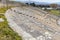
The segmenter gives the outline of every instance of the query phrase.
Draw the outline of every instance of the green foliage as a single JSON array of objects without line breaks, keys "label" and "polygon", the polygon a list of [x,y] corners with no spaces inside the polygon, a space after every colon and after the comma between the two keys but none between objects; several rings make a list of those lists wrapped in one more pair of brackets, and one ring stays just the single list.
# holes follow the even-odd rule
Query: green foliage
[{"label": "green foliage", "polygon": [[4,13],[9,9],[13,6],[11,6],[7,7],[9,8],[5,7],[0,8],[0,13]]},{"label": "green foliage", "polygon": [[60,11],[58,10],[50,10],[51,14],[53,14],[57,16],[60,16]]},{"label": "green foliage", "polygon": [[58,16],[60,16],[60,10],[44,10],[50,13],[51,14]]},{"label": "green foliage", "polygon": [[0,17],[1,18],[5,19],[4,20],[4,22],[0,22],[0,40],[22,40],[21,36],[18,36],[18,34],[12,30],[9,26],[7,21],[4,15],[1,14]]}]

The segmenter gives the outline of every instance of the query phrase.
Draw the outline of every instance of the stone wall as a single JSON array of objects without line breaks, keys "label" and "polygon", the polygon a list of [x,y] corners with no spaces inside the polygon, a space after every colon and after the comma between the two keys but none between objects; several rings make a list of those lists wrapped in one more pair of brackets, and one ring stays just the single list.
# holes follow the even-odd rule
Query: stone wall
[{"label": "stone wall", "polygon": [[4,7],[5,6],[6,8],[7,4],[9,6],[24,6],[26,5],[20,2],[12,1],[1,0],[3,1],[0,2],[0,7]]}]

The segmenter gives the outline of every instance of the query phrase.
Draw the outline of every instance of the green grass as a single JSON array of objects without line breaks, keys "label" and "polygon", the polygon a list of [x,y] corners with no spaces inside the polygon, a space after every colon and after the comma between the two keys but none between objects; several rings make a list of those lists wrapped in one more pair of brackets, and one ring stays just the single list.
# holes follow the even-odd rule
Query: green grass
[{"label": "green grass", "polygon": [[[4,22],[0,22],[0,40],[22,40],[22,37],[20,36],[9,27],[7,20],[4,15],[5,12],[7,11],[7,7],[2,7],[4,8],[0,8],[0,18],[3,18],[4,20]],[[10,6],[9,8],[11,8]],[[3,14],[1,14],[2,12]]]},{"label": "green grass", "polygon": [[[0,8],[0,13],[5,13],[7,11],[7,7],[4,7]],[[9,6],[8,9],[9,9],[13,6]]]},{"label": "green grass", "polygon": [[58,10],[50,10],[49,12],[54,15],[59,16],[60,16],[60,11]]},{"label": "green grass", "polygon": [[4,22],[0,22],[0,40],[22,40],[21,36],[17,36],[19,35],[13,31],[9,26],[7,21],[4,15],[0,15],[0,18],[3,18],[4,20]]}]

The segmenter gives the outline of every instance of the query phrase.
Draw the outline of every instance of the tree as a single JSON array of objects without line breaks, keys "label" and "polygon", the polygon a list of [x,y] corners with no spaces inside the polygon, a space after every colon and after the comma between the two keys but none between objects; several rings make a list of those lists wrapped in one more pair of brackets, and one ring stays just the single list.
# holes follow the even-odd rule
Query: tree
[{"label": "tree", "polygon": [[30,5],[35,6],[35,5],[34,1],[33,3],[30,3]]},{"label": "tree", "polygon": [[29,3],[25,3],[28,5],[29,5]]}]

